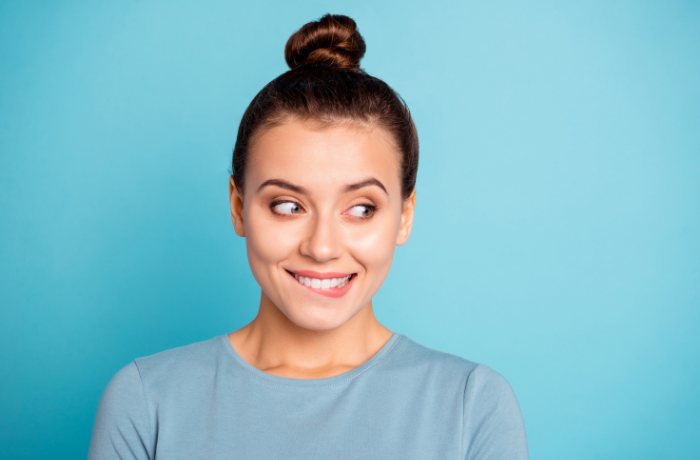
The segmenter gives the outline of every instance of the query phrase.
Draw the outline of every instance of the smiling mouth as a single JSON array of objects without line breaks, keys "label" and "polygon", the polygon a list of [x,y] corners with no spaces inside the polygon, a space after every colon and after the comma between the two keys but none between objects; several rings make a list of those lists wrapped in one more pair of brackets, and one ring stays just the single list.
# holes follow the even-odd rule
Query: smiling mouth
[{"label": "smiling mouth", "polygon": [[324,279],[302,276],[288,271],[288,273],[294,277],[297,281],[300,284],[313,289],[318,289],[326,291],[331,290],[341,289],[347,285],[356,275],[355,273],[343,277],[331,278],[324,278]]}]

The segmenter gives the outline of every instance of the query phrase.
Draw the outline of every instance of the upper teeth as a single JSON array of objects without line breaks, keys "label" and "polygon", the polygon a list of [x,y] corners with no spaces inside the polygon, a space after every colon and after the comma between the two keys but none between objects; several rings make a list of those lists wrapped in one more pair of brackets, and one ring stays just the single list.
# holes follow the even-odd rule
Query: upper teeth
[{"label": "upper teeth", "polygon": [[298,280],[300,284],[311,287],[315,289],[319,289],[341,288],[345,286],[349,281],[349,280],[352,275],[349,275],[341,278],[321,279],[300,276],[296,274],[293,276]]}]

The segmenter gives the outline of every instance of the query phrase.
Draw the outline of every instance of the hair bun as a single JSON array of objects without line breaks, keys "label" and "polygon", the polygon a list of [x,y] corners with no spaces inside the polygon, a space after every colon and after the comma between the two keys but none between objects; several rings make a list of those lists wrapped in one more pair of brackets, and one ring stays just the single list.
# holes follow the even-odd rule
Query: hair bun
[{"label": "hair bun", "polygon": [[347,70],[360,71],[359,63],[366,51],[366,44],[358,31],[355,21],[347,16],[326,14],[317,21],[307,23],[290,37],[285,48],[285,59],[291,70],[306,65],[323,64]]}]

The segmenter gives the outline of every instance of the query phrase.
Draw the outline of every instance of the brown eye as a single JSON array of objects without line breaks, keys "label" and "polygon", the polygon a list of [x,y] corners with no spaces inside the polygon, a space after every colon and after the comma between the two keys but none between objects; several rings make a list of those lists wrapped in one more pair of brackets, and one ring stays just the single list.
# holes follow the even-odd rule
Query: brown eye
[{"label": "brown eye", "polygon": [[298,204],[294,202],[282,202],[274,205],[273,208],[274,211],[280,214],[285,214],[290,215],[299,214],[303,213],[303,208]]},{"label": "brown eye", "polygon": [[348,212],[348,214],[357,217],[364,218],[368,218],[372,216],[374,212],[374,207],[367,205],[356,205],[351,208]]}]

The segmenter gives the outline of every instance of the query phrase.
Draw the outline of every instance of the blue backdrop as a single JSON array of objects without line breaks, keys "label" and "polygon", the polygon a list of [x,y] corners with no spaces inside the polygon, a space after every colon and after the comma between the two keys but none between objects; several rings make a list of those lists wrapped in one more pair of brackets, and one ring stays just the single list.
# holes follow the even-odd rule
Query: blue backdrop
[{"label": "blue backdrop", "polygon": [[369,47],[362,67],[391,84],[408,102],[418,126],[422,147],[416,221],[411,241],[398,251],[391,275],[375,300],[377,315],[390,328],[426,345],[487,364],[509,379],[522,406],[532,459],[692,459],[700,452],[700,45],[700,3],[693,1],[493,1],[172,1],[2,1],[0,13],[0,450],[6,459],[72,459],[85,457],[98,400],[111,375],[135,358],[236,330],[254,317],[260,292],[248,270],[243,239],[234,236],[226,198],[230,156],[241,114],[260,87],[286,69],[282,50],[289,35],[304,23],[330,11],[355,17]]}]

